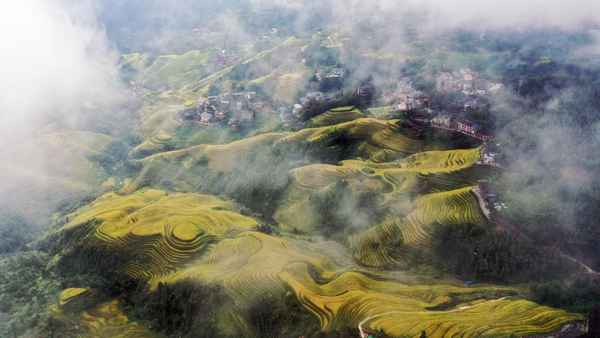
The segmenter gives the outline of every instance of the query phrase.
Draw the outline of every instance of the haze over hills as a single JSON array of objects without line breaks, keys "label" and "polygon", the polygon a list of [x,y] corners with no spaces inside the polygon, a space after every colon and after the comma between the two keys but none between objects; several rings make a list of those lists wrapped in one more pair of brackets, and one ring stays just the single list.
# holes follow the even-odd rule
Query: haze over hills
[{"label": "haze over hills", "polygon": [[7,337],[594,337],[599,331],[590,308],[600,303],[599,153],[600,149],[599,37],[598,3],[492,1],[486,5],[465,0],[441,4],[426,0],[358,2],[318,1],[243,1],[205,2],[29,0],[0,5],[3,39],[11,53],[1,56],[0,125],[0,271],[0,332]]}]

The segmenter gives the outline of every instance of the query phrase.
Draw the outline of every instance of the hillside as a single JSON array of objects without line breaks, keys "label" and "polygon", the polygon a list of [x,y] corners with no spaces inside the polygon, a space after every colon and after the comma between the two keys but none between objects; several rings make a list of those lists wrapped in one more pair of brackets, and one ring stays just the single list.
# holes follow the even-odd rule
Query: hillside
[{"label": "hillside", "polygon": [[[116,54],[111,66],[117,80],[115,102],[103,92],[68,106],[76,112],[54,111],[26,132],[30,135],[3,150],[0,219],[0,332],[10,337],[149,337],[291,337],[341,338],[562,337],[583,327],[588,308],[600,300],[597,266],[597,166],[595,98],[586,105],[576,100],[600,97],[585,81],[599,74],[575,63],[580,54],[562,52],[560,40],[592,41],[589,36],[558,35],[531,46],[512,34],[420,31],[421,16],[393,16],[394,4],[369,5],[339,22],[327,6],[282,8],[208,2],[203,16],[172,20],[167,17],[198,11],[194,4],[181,4],[177,11],[153,12],[156,28],[135,29],[135,20],[121,31],[105,27],[122,44],[145,47]],[[157,3],[121,5],[123,11],[145,13]]]}]

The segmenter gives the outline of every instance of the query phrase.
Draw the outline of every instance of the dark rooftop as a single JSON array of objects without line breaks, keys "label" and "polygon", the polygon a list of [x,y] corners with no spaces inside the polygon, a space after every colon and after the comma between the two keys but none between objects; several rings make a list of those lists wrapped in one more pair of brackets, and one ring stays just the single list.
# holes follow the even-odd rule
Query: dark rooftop
[{"label": "dark rooftop", "polygon": [[585,332],[582,331],[578,329],[576,329],[568,332],[561,336],[559,337],[564,338],[586,338],[590,336]]},{"label": "dark rooftop", "polygon": [[478,181],[479,188],[481,192],[485,195],[499,195],[499,191],[494,183],[489,181]]},{"label": "dark rooftop", "polygon": [[473,127],[477,127],[480,125],[476,123],[465,119],[458,119],[457,122],[459,123]]}]

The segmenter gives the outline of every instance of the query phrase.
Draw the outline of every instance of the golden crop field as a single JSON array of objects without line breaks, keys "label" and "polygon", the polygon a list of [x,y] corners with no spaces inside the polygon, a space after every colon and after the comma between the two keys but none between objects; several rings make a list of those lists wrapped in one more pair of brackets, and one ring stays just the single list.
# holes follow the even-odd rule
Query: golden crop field
[{"label": "golden crop field", "polygon": [[389,119],[397,115],[399,115],[392,112],[393,108],[393,106],[386,106],[382,107],[370,108],[366,109],[367,114],[375,118],[380,119]]},{"label": "golden crop field", "polygon": [[138,83],[150,86],[162,84],[169,84],[170,88],[176,89],[180,89],[187,84],[201,75],[201,66],[210,57],[210,53],[204,53],[197,50],[193,50],[181,55],[163,55],[158,57],[148,66],[149,55],[138,53],[123,55],[120,68],[130,72],[135,75],[134,80]]},{"label": "golden crop field", "polygon": [[[461,189],[425,195],[413,202],[416,208],[405,217],[396,219],[390,222],[383,223],[349,238],[351,247],[355,250],[355,257],[364,264],[370,266],[385,266],[391,264],[403,266],[410,262],[416,254],[421,255],[429,253],[430,241],[431,237],[428,232],[434,222],[446,225],[465,223],[484,225],[485,221],[479,209],[476,198],[470,191],[471,187],[466,187]],[[403,246],[392,256],[386,243],[394,241],[394,236],[401,236]]]},{"label": "golden crop field", "polygon": [[580,315],[570,314],[563,310],[558,310],[538,305],[532,302],[521,300],[500,299],[500,300],[483,301],[471,306],[461,307],[455,310],[445,311],[423,311],[419,312],[403,311],[393,311],[370,317],[361,324],[365,327],[371,329],[384,329],[388,334],[398,337],[420,337],[422,330],[426,332],[427,337],[437,338],[454,337],[507,337],[513,334],[517,336],[524,336],[535,335],[541,332],[555,330],[572,321],[581,319]]},{"label": "golden crop field", "polygon": [[114,193],[108,193],[102,196],[89,205],[68,216],[71,220],[64,228],[74,227],[87,220],[96,218],[104,221],[96,230],[96,237],[111,244],[129,246],[136,252],[148,258],[150,263],[146,266],[137,261],[130,262],[126,272],[135,277],[157,277],[165,273],[170,269],[200,253],[224,235],[231,227],[250,228],[256,225],[256,221],[229,210],[230,204],[220,200],[213,196],[193,194],[168,194],[164,191],[159,190],[145,189],[130,195],[120,196]]},{"label": "golden crop field", "polygon": [[381,120],[373,118],[359,118],[351,121],[330,126],[303,129],[288,136],[284,139],[287,142],[326,142],[338,136],[340,132],[346,132],[351,139],[356,142],[362,142],[361,147],[364,157],[379,162],[385,162],[387,158],[384,154],[411,154],[423,151],[444,150],[448,148],[440,142],[428,140],[418,140],[410,138],[402,132],[402,127],[399,120]]},{"label": "golden crop field", "polygon": [[88,297],[90,293],[88,288],[69,288],[62,291],[59,297],[59,303],[48,306],[48,310],[55,315],[66,320],[67,316],[75,319],[76,323],[76,337],[83,338],[155,338],[160,336],[151,331],[144,325],[135,321],[131,321],[122,311],[119,303],[116,299],[100,302],[92,297]]},{"label": "golden crop field", "polygon": [[63,290],[63,291],[60,296],[59,303],[62,307],[63,306],[76,297],[85,294],[88,290],[84,288],[70,288]]},{"label": "golden crop field", "polygon": [[409,192],[418,184],[420,175],[434,175],[440,173],[448,173],[470,167],[479,159],[479,149],[466,150],[434,151],[411,155],[404,160],[385,163],[375,163],[368,161],[344,161],[338,166],[318,164],[311,165],[294,169],[291,173],[292,183],[281,206],[274,217],[285,229],[290,230],[295,229],[305,231],[313,230],[314,222],[308,203],[311,195],[324,190],[337,181],[342,180],[358,181],[363,184],[380,187],[380,193],[385,196],[390,209],[394,212],[394,204],[400,202],[406,202]]},{"label": "golden crop field", "polygon": [[[226,144],[202,144],[183,149],[157,153],[139,160],[143,168],[138,176],[126,182],[119,193],[108,193],[71,214],[65,228],[76,227],[91,219],[103,221],[95,230],[95,239],[113,246],[133,251],[137,257],[122,268],[127,275],[146,280],[153,289],[160,283],[173,283],[189,278],[221,286],[235,301],[215,309],[217,326],[223,333],[242,337],[250,327],[242,313],[255,296],[265,292],[280,297],[291,291],[302,305],[319,320],[322,330],[327,331],[340,324],[383,331],[393,337],[418,337],[424,329],[429,337],[475,337],[540,334],[558,330],[566,323],[581,320],[581,316],[545,307],[528,301],[505,298],[491,301],[484,295],[494,292],[502,295],[522,291],[511,287],[482,286],[464,287],[434,281],[429,285],[411,284],[392,275],[378,275],[386,267],[403,268],[420,262],[432,255],[431,232],[435,223],[443,226],[465,223],[485,226],[476,198],[470,191],[478,179],[490,177],[494,170],[475,165],[480,156],[480,148],[452,150],[440,141],[410,137],[401,120],[392,118],[391,107],[370,108],[362,112],[354,107],[341,107],[312,118],[313,127],[294,132],[269,132]],[[273,217],[281,232],[276,236],[254,231],[259,221],[236,212],[231,204],[214,196],[191,193],[203,189],[200,176],[234,172],[244,156],[274,150],[291,143],[299,143],[305,146],[330,146],[341,135],[347,136],[358,155],[332,164],[303,161],[282,174],[290,177]],[[322,240],[311,198],[326,192],[343,179],[355,192],[366,187],[382,199],[376,201],[385,212],[380,220],[350,234],[346,245],[328,245]],[[159,152],[175,140],[178,106],[201,96],[211,82],[231,71],[227,69],[203,79],[194,79],[179,90],[163,92],[141,110],[144,142],[136,150]],[[81,313],[82,324],[94,338],[110,333],[119,338],[118,328],[134,337],[149,333],[122,315],[116,302],[107,302]],[[275,79],[280,82],[281,95],[294,84],[302,70],[281,67],[255,80],[257,84]],[[146,82],[166,79],[157,66],[186,67],[180,57],[164,57],[146,74]],[[246,63],[256,62],[289,47],[297,49],[302,41],[289,40],[286,44],[245,59]],[[71,288],[60,298],[65,304],[86,292]],[[142,56],[126,56],[129,67],[142,67]],[[292,238],[293,230],[303,231],[305,241]],[[103,145],[99,141],[85,144],[92,150]],[[430,308],[447,305],[449,310],[433,312]],[[185,79],[168,76],[169,84]],[[351,257],[341,261],[333,257]]]},{"label": "golden crop field", "polygon": [[307,121],[307,125],[312,125],[318,127],[327,126],[337,124],[354,120],[358,118],[363,118],[366,116],[361,111],[354,106],[349,106],[345,107],[341,107],[332,109],[317,116]]},{"label": "golden crop field", "polygon": [[[299,241],[268,235],[250,230],[255,221],[225,209],[226,203],[210,196],[187,194],[178,194],[166,196],[165,192],[148,190],[141,193],[121,197],[108,194],[73,214],[72,227],[85,219],[97,217],[104,220],[96,234],[98,238],[113,245],[127,247],[147,254],[150,260],[129,267],[127,271],[140,278],[151,277],[150,283],[155,286],[160,282],[172,283],[187,278],[194,278],[206,283],[218,283],[240,304],[245,304],[255,295],[265,292],[280,296],[290,287],[303,305],[319,319],[323,330],[327,330],[338,322],[348,322],[355,326],[362,322],[365,327],[380,329],[394,336],[410,333],[418,323],[426,323],[425,331],[440,327],[450,329],[447,323],[453,323],[466,334],[510,333],[541,333],[558,329],[565,323],[581,319],[579,315],[558,311],[520,300],[498,300],[499,307],[490,307],[481,301],[466,310],[435,312],[426,309],[452,301],[458,295],[492,291],[509,292],[511,287],[462,287],[446,285],[409,285],[390,280],[376,280],[365,275],[361,269],[340,266],[331,259],[334,248],[316,249]],[[127,324],[127,318],[115,311],[116,303],[105,303],[81,315],[91,332],[107,332]],[[234,304],[225,304],[219,309],[217,321],[223,330],[232,333],[242,332],[247,326]],[[203,249],[204,254],[184,260],[177,259],[178,255],[185,255],[198,236],[205,237],[209,232],[216,238]],[[447,209],[432,217],[455,219],[457,212]],[[398,319],[399,312],[416,323],[411,326]],[[169,262],[168,268],[158,271],[159,262]],[[128,330],[135,333],[137,329],[133,324]],[[433,196],[428,199],[442,199],[446,196]],[[492,320],[506,315],[506,319]]]}]

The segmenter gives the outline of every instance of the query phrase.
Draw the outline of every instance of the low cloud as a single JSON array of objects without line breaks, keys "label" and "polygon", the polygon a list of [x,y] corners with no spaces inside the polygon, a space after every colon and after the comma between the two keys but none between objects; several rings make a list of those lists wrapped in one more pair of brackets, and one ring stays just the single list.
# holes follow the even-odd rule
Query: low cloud
[{"label": "low cloud", "polygon": [[358,18],[372,16],[389,16],[394,17],[394,22],[387,22],[392,25],[398,22],[411,22],[420,30],[470,29],[478,30],[495,29],[578,29],[585,25],[600,23],[600,18],[596,15],[600,10],[600,2],[593,0],[583,0],[576,3],[562,0],[532,0],[528,1],[512,0],[497,0],[487,1],[465,0],[440,1],[432,0],[375,0],[368,2],[357,0],[344,1],[340,0],[326,0],[322,1],[312,0],[297,1],[293,0],[247,0],[251,5],[260,8],[279,8],[298,12],[301,17],[319,14],[327,13],[331,20],[330,24],[354,25]]},{"label": "low cloud", "polygon": [[102,26],[96,21],[94,4],[89,1],[51,0],[0,1],[0,38],[3,50],[0,60],[0,143],[0,176],[4,182],[0,187],[0,213],[5,209],[12,210],[15,203],[32,214],[58,202],[66,196],[51,195],[49,190],[55,181],[48,170],[58,164],[68,168],[70,163],[56,163],[57,159],[44,152],[34,140],[45,133],[42,128],[55,121],[59,123],[60,129],[80,129],[88,121],[101,119],[103,115],[112,112],[112,103],[120,97],[121,82],[117,67],[119,56],[107,38]]}]

